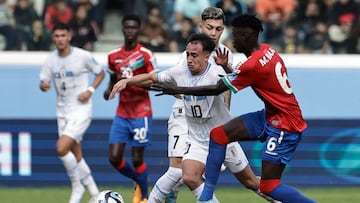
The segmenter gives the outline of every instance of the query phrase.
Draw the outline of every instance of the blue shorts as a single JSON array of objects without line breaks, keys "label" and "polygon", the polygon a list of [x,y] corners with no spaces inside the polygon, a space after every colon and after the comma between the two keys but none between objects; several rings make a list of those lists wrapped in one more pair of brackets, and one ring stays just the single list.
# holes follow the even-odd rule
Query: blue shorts
[{"label": "blue shorts", "polygon": [[295,152],[296,148],[302,137],[302,133],[296,133],[283,131],[275,128],[269,125],[265,117],[265,110],[260,111],[241,115],[251,139],[254,140],[259,140],[265,143],[262,152],[262,160],[268,161],[277,164],[288,164],[292,158],[293,153]]},{"label": "blue shorts", "polygon": [[152,121],[152,117],[146,117],[133,119],[129,119],[117,116],[113,120],[110,132],[109,141],[110,144],[124,143],[128,143],[135,147],[146,147],[151,145],[151,135]]}]

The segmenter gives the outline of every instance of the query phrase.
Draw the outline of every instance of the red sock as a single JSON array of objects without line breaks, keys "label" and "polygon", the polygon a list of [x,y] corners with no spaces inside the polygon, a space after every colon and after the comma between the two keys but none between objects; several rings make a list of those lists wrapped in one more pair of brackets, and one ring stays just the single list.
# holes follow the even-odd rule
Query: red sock
[{"label": "red sock", "polygon": [[212,129],[210,133],[210,135],[211,139],[217,143],[217,144],[225,146],[229,143],[229,139],[223,127],[224,126],[219,126],[217,127]]}]

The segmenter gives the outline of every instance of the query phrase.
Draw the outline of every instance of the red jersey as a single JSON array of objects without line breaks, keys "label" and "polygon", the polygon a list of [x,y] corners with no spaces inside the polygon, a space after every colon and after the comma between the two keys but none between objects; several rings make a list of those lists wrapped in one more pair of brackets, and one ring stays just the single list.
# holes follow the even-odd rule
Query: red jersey
[{"label": "red jersey", "polygon": [[260,44],[260,49],[252,53],[248,60],[243,63],[238,65],[238,71],[223,78],[224,83],[234,92],[238,91],[249,86],[252,88],[257,95],[265,104],[266,118],[269,123],[275,128],[291,132],[301,132],[308,126],[304,120],[299,106],[288,79],[286,67],[282,59],[276,51],[270,46],[266,44]]},{"label": "red jersey", "polygon": [[[136,75],[140,74],[153,72],[157,67],[156,61],[152,51],[144,47],[139,44],[137,44],[136,48],[130,51],[125,50],[124,46],[112,51],[108,55],[108,71],[112,74],[117,74],[117,78],[130,78]],[[130,86],[120,92],[119,97],[119,102],[116,114],[119,116],[126,118],[139,118],[143,117],[152,116],[152,111],[150,99],[148,91],[140,87],[134,86]]]}]

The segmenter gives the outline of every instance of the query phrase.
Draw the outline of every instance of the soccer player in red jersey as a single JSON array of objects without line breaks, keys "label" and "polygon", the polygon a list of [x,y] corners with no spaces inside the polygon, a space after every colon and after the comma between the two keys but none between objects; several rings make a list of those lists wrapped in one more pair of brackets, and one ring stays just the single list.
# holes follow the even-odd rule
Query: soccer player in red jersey
[{"label": "soccer player in red jersey", "polygon": [[292,89],[288,79],[286,66],[278,53],[270,46],[266,44],[258,44],[258,38],[259,34],[263,29],[261,21],[253,15],[246,14],[237,17],[232,21],[233,30],[234,46],[238,52],[244,53],[249,59],[243,63],[238,65],[238,70],[221,78],[216,85],[191,87],[178,87],[172,84],[158,84],[153,86],[153,90],[161,90],[165,94],[210,95],[217,95],[229,89],[235,93],[247,87],[251,87],[258,96],[265,103],[265,109],[255,112],[248,113],[237,117],[231,120],[223,125],[213,128],[210,133],[210,137],[209,152],[207,160],[205,176],[206,176],[204,189],[199,199],[199,202],[210,202],[219,176],[221,165],[224,160],[227,144],[234,141],[253,140],[258,140],[264,143],[262,158],[262,168],[260,186],[261,192],[284,203],[313,203],[315,201],[308,198],[292,187],[280,182],[282,174],[286,166],[290,161],[301,139],[303,130],[308,126],[302,116],[301,110]]},{"label": "soccer player in red jersey", "polygon": [[[140,87],[132,86],[127,88],[120,94],[119,103],[116,111],[116,115],[113,121],[109,138],[109,160],[113,167],[122,174],[132,179],[136,182],[136,191],[133,199],[133,203],[147,202],[148,195],[147,172],[147,167],[144,161],[144,149],[151,144],[152,109],[148,90]],[[152,51],[139,44],[137,39],[141,22],[139,17],[134,15],[128,15],[123,18],[122,22],[125,44],[119,48],[112,51],[108,54],[108,71],[110,74],[110,81],[108,87],[104,93],[104,98],[107,100],[114,84],[119,80],[132,77],[139,74],[153,72],[157,67],[156,61]],[[123,157],[126,144],[130,144],[132,148],[132,167]]]}]

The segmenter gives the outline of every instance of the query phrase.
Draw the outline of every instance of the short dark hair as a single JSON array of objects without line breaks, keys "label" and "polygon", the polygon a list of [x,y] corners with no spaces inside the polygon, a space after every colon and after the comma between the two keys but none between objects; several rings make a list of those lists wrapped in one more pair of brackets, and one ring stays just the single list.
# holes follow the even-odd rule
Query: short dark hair
[{"label": "short dark hair", "polygon": [[191,43],[195,41],[199,41],[202,45],[203,47],[203,51],[205,51],[212,52],[215,48],[215,42],[211,39],[205,34],[201,33],[194,33],[190,35],[186,43],[187,44]]},{"label": "short dark hair", "polygon": [[222,9],[217,7],[208,7],[204,9],[201,14],[201,17],[203,21],[210,19],[213,20],[223,20],[224,23],[225,21],[225,17],[224,13]]},{"label": "short dark hair", "polygon": [[70,31],[70,26],[68,24],[60,23],[56,23],[53,28],[52,31],[53,32],[57,30],[65,30]]},{"label": "short dark hair", "polygon": [[258,33],[263,31],[262,21],[257,17],[256,18],[255,14],[244,14],[236,17],[232,20],[231,25],[235,28],[244,28],[248,27],[258,32]]},{"label": "short dark hair", "polygon": [[125,22],[129,20],[133,20],[137,22],[140,27],[141,23],[141,20],[139,16],[134,14],[129,14],[125,16],[124,16],[122,20],[122,24],[123,26]]}]

